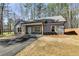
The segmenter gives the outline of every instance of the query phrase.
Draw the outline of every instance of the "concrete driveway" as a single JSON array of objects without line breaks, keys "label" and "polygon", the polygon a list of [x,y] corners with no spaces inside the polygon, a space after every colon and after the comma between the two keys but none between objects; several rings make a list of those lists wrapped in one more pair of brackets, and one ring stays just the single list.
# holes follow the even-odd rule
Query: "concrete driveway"
[{"label": "concrete driveway", "polygon": [[[13,56],[17,54],[15,53],[17,53],[27,46],[31,44],[32,42],[33,44],[33,41],[37,40],[35,38],[31,38],[26,41],[22,42],[20,42],[16,43],[12,45],[2,44],[0,44],[0,56]],[[1,41],[0,43],[2,43]]]}]

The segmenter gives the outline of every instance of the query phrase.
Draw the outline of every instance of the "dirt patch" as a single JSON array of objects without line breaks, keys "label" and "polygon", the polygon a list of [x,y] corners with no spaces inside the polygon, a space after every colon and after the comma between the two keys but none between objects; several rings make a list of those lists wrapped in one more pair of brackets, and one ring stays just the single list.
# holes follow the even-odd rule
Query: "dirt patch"
[{"label": "dirt patch", "polygon": [[70,35],[79,35],[79,28],[67,28],[69,29],[65,29],[65,34]]},{"label": "dirt patch", "polygon": [[70,31],[68,32],[63,33],[66,35],[79,35],[74,31]]}]

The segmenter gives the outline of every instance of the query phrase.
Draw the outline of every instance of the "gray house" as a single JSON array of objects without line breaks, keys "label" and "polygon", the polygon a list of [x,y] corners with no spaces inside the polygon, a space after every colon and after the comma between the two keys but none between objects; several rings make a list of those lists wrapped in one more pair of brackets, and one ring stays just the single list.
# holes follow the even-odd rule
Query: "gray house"
[{"label": "gray house", "polygon": [[21,23],[21,31],[22,29],[21,34],[43,34],[41,35],[46,34],[64,34],[64,25],[66,21],[62,16],[54,16],[52,17],[44,17],[37,19],[39,20],[34,20],[26,21],[25,23]]}]

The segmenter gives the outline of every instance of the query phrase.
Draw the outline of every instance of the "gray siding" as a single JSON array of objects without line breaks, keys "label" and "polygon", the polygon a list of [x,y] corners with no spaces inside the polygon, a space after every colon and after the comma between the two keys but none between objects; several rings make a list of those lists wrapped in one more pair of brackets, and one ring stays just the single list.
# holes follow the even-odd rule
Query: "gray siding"
[{"label": "gray siding", "polygon": [[51,24],[47,23],[48,24],[44,24],[44,32],[52,32],[51,29]]},{"label": "gray siding", "polygon": [[55,30],[56,28],[55,32],[56,30],[56,33],[60,34],[64,34],[64,26],[56,26]]},{"label": "gray siding", "polygon": [[64,28],[63,24],[57,24],[51,23],[48,23],[44,24],[44,33],[48,32],[52,32],[52,26],[54,26],[54,29],[57,34],[64,34]]}]

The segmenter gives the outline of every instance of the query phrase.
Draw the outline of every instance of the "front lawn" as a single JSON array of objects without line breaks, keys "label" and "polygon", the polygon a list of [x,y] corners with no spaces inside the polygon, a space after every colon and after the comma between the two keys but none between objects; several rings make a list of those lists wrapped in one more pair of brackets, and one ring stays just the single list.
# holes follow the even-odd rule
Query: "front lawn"
[{"label": "front lawn", "polygon": [[5,37],[14,35],[14,32],[9,32],[11,33],[7,32],[3,32],[3,35],[0,35],[0,37]]},{"label": "front lawn", "polygon": [[10,36],[14,35],[14,32],[9,32],[11,33],[5,32],[4,31],[3,36],[7,36],[5,37]]},{"label": "front lawn", "polygon": [[[53,36],[44,36],[40,38],[37,41],[33,42],[33,43],[18,53],[16,55],[18,56],[72,56],[72,55],[79,55],[79,37],[75,35],[69,36],[68,37],[66,36],[66,37],[59,37],[59,38],[58,37],[57,38],[55,36],[53,37]],[[57,36],[57,35],[56,35]],[[74,37],[74,38],[73,38]]]},{"label": "front lawn", "polygon": [[14,32],[8,33],[9,32],[4,32],[3,35],[0,35],[0,39],[7,39],[13,36],[14,36]]}]

